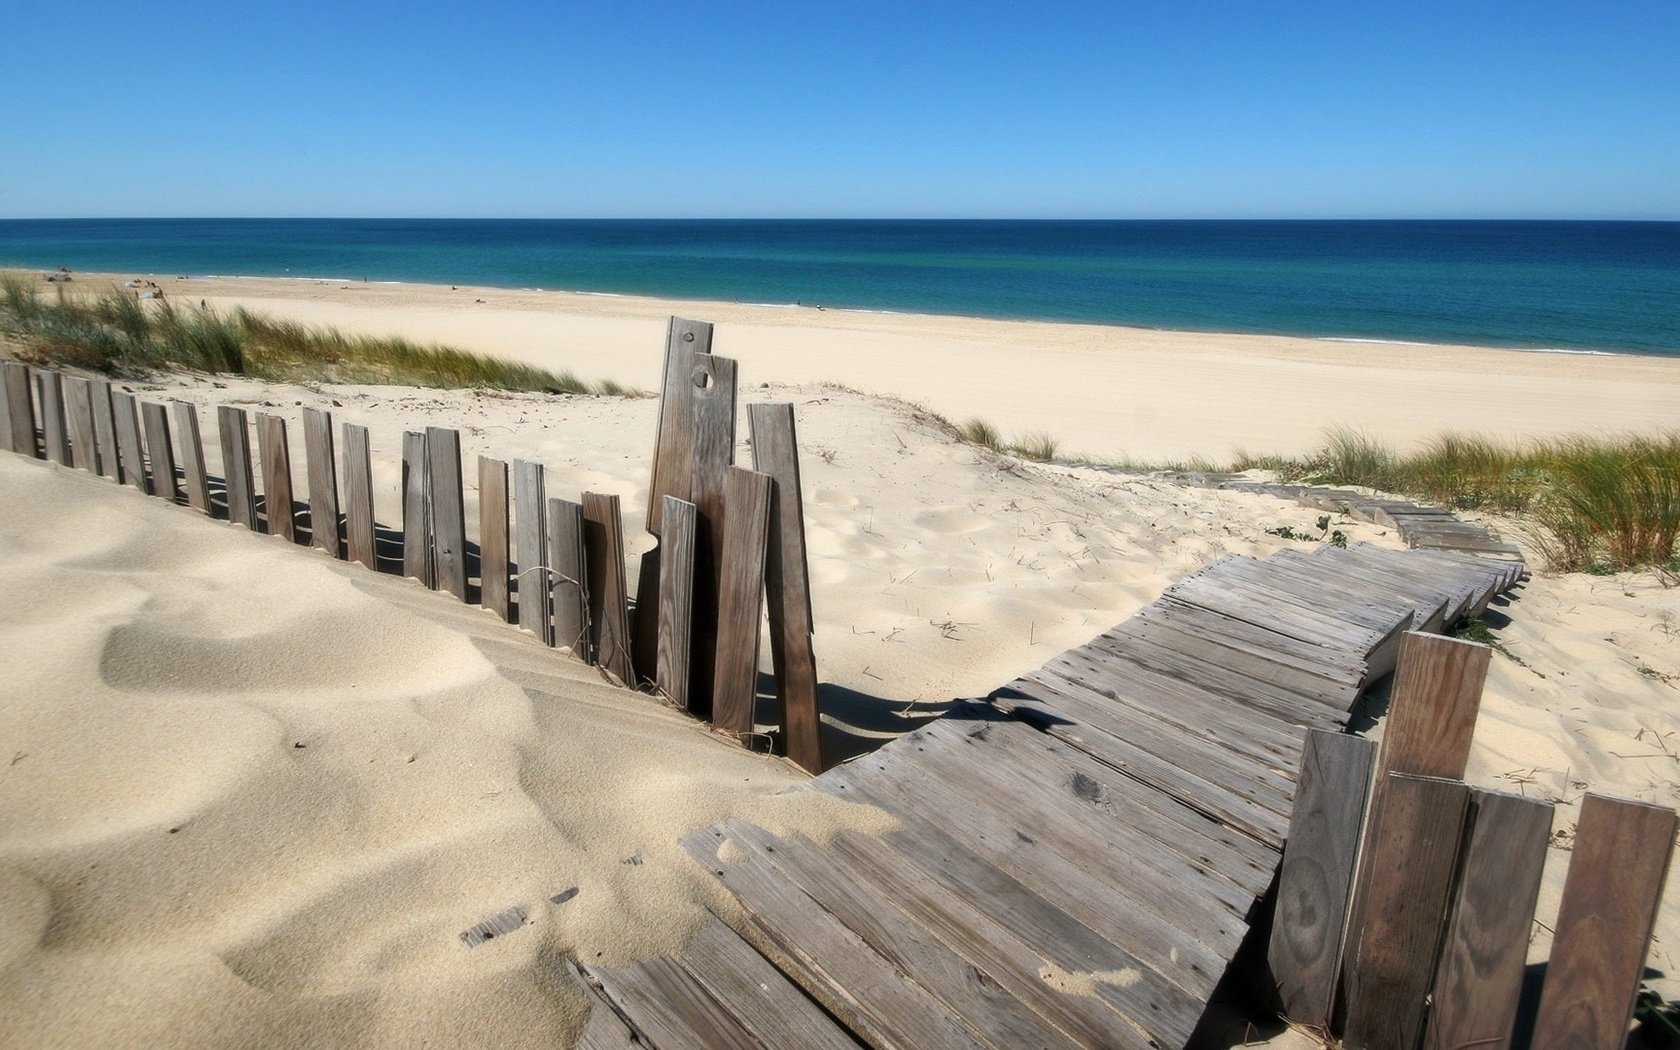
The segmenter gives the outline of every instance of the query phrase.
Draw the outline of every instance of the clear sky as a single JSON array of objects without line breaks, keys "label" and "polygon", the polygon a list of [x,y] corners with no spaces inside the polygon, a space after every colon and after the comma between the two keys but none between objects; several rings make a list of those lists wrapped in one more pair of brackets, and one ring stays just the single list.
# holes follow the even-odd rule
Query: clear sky
[{"label": "clear sky", "polygon": [[0,24],[0,217],[117,216],[1555,217],[1680,219],[1680,2],[1673,0],[1370,2],[1044,2],[892,3],[432,2],[428,0],[105,3],[12,3]]}]

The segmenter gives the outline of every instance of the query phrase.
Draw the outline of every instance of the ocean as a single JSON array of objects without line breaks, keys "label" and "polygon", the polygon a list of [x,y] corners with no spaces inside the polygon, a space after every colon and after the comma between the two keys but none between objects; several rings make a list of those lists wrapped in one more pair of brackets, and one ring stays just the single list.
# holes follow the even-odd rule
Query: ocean
[{"label": "ocean", "polygon": [[0,220],[0,266],[163,274],[315,277],[516,287],[1003,318],[1117,324],[1176,330],[1286,334],[1332,339],[1475,344],[1528,349],[1680,355],[1680,223],[1537,221],[1209,221],[100,219],[96,220]]}]

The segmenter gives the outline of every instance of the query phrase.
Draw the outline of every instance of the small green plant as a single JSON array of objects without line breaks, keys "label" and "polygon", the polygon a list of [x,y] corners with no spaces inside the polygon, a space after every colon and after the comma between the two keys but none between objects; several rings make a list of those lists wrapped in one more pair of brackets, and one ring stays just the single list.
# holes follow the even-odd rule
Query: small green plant
[{"label": "small green plant", "polygon": [[1060,443],[1045,431],[1030,431],[1011,446],[1010,450],[1023,458],[1039,462],[1049,462],[1055,459]]},{"label": "small green plant", "polygon": [[1274,535],[1287,540],[1300,540],[1304,541],[1312,538],[1286,525],[1267,529],[1264,531],[1268,534]]},{"label": "small green plant", "polygon": [[975,417],[968,420],[957,428],[962,440],[998,453],[1005,451],[1005,445],[1000,431],[988,421]]},{"label": "small green plant", "polygon": [[1346,534],[1341,530],[1334,530],[1327,541],[1333,546],[1342,549],[1346,549],[1348,544]]}]

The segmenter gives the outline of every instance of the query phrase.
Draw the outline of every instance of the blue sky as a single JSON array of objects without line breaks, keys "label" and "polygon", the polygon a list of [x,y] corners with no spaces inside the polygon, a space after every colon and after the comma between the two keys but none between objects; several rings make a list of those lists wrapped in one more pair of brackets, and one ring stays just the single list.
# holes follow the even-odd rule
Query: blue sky
[{"label": "blue sky", "polygon": [[296,216],[1552,217],[1680,219],[1680,2],[1657,0],[1412,3],[917,3],[515,3],[345,2],[107,4],[13,4],[0,57],[0,217],[251,215]]}]

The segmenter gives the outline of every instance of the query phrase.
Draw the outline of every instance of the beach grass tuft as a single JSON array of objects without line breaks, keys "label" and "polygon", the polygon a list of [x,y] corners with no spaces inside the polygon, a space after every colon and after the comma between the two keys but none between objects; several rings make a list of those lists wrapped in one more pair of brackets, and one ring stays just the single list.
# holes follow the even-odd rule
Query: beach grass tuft
[{"label": "beach grass tuft", "polygon": [[962,440],[1001,454],[1006,448],[1001,432],[990,422],[976,417],[966,421],[957,428]]},{"label": "beach grass tuft", "polygon": [[1009,446],[1009,450],[1022,458],[1039,462],[1050,462],[1056,458],[1060,445],[1059,441],[1044,430],[1030,431]]},{"label": "beach grass tuft", "polygon": [[566,371],[557,372],[480,356],[453,347],[418,344],[402,338],[348,335],[335,329],[270,318],[240,307],[229,314],[210,308],[178,305],[169,299],[143,301],[117,288],[91,294],[70,294],[62,284],[55,299],[41,297],[35,281],[19,274],[0,275],[0,332],[37,359],[113,374],[143,373],[154,369],[179,368],[276,380],[382,384],[632,397],[648,396],[612,381],[589,383]]}]

